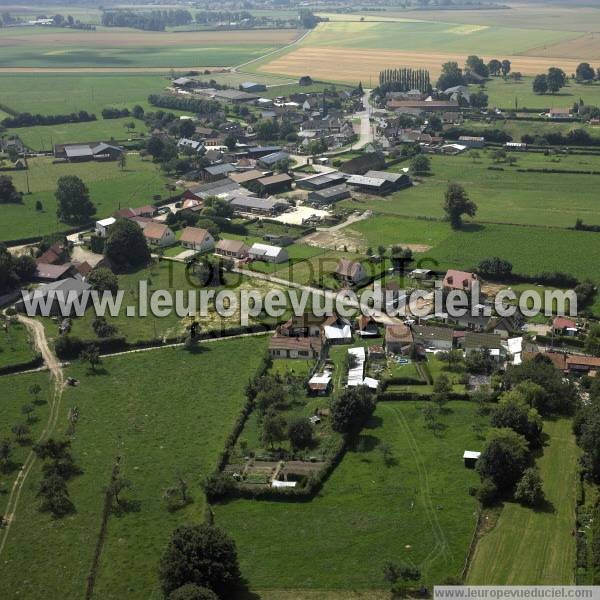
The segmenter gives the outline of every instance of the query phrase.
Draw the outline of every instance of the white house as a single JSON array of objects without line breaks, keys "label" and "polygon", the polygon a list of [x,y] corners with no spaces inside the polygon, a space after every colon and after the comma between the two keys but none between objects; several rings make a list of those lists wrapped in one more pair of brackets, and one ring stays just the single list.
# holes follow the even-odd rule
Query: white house
[{"label": "white house", "polygon": [[215,247],[215,240],[208,230],[194,227],[186,227],[183,231],[180,240],[181,245],[186,248],[194,250],[198,252],[205,252],[211,250]]},{"label": "white house", "polygon": [[261,260],[266,262],[279,263],[284,262],[288,260],[288,253],[286,249],[281,247],[258,243],[254,243],[249,249],[248,254],[253,260]]},{"label": "white house", "polygon": [[113,217],[108,218],[96,221],[95,228],[96,235],[103,238],[107,237],[109,229],[117,220]]}]

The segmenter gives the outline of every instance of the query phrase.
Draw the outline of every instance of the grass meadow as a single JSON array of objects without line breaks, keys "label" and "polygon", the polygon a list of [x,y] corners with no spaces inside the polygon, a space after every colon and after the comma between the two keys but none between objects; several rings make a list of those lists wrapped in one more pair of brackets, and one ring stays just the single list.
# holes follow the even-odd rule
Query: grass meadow
[{"label": "grass meadow", "polygon": [[[541,153],[525,153],[516,155],[517,161],[514,166],[495,162],[491,157],[492,150],[479,151],[480,159],[471,152],[457,156],[431,156],[431,175],[422,178],[412,187],[383,198],[365,196],[363,201],[344,200],[339,205],[357,209],[370,209],[378,213],[403,216],[440,218],[444,216],[442,206],[445,192],[450,181],[461,183],[478,208],[476,218],[478,222],[514,223],[520,225],[543,225],[561,227],[574,226],[576,219],[581,218],[585,223],[600,224],[600,204],[597,199],[596,189],[600,181],[600,176],[575,174],[518,172],[518,169],[600,170],[600,156],[584,155],[553,155],[545,156]],[[407,163],[400,163],[395,170],[405,167]]]},{"label": "grass meadow", "polygon": [[575,518],[575,499],[577,464],[579,452],[572,432],[570,419],[544,422],[544,430],[549,438],[541,456],[537,461],[543,481],[545,494],[548,502],[547,506],[539,510],[533,510],[512,502],[505,504],[495,526],[479,540],[468,574],[467,583],[471,585],[489,585],[501,582],[505,585],[555,585],[559,584],[570,585],[574,584],[575,540],[572,534]]},{"label": "grass meadow", "polygon": [[0,73],[0,104],[18,111],[45,114],[61,114],[84,110],[96,114],[100,120],[102,108],[110,106],[131,108],[136,103],[148,108],[147,98],[149,94],[159,92],[168,85],[166,74],[154,73],[41,73]]},{"label": "grass meadow", "polygon": [[4,323],[0,321],[1,326],[0,329],[0,367],[15,364],[27,362],[35,357],[35,352],[31,342],[27,328],[20,322],[11,322],[7,329],[4,328]]},{"label": "grass meadow", "polygon": [[[386,588],[381,569],[386,560],[403,561],[421,567],[425,581],[429,583],[460,574],[475,523],[476,502],[468,493],[468,487],[476,483],[477,474],[464,468],[461,457],[464,448],[479,448],[482,444],[471,427],[476,406],[467,402],[449,402],[448,413],[441,418],[447,428],[436,438],[432,432],[424,427],[421,411],[422,403],[410,402],[380,403],[354,449],[350,449],[315,499],[309,502],[287,503],[238,500],[214,506],[215,523],[229,531],[238,544],[242,574],[248,579],[251,589],[269,590],[277,597],[275,590],[318,590],[325,594],[327,590],[368,590]],[[383,443],[391,448],[393,459],[386,467],[380,450]]]},{"label": "grass meadow", "polygon": [[[72,441],[73,454],[83,473],[69,481],[69,491],[77,512],[58,521],[38,511],[35,495],[40,476],[40,464],[36,465],[24,489],[15,522],[0,567],[3,589],[8,597],[83,598],[99,529],[104,493],[116,455],[122,456],[123,475],[132,482],[132,488],[125,494],[132,503],[139,503],[136,510],[111,515],[94,596],[105,599],[158,599],[157,562],[172,531],[179,524],[204,520],[205,499],[198,483],[216,466],[217,458],[244,402],[244,386],[257,367],[266,346],[265,338],[258,337],[201,344],[197,352],[189,353],[182,349],[166,349],[104,359],[101,370],[94,376],[83,364],[75,363],[65,373],[80,380],[79,387],[65,389],[56,435],[64,435],[68,407],[78,406],[80,415]],[[175,512],[166,511],[162,498],[164,490],[173,484],[178,472],[188,481],[193,503]]]},{"label": "grass meadow", "polygon": [[[98,113],[98,120],[79,123],[69,123],[54,125],[44,125],[11,129],[7,130],[10,135],[19,136],[25,145],[35,151],[49,151],[53,149],[53,144],[92,141],[107,141],[114,140],[121,142],[134,137],[138,137],[141,133],[145,134],[148,130],[143,121],[131,117],[114,119],[102,119]],[[135,123],[135,129],[128,130],[125,124]]]},{"label": "grass meadow", "polygon": [[[12,446],[11,467],[0,471],[0,515],[4,515],[10,489],[18,473],[18,469],[22,465],[31,449],[31,444],[37,441],[48,417],[49,411],[49,402],[52,389],[48,373],[38,372],[39,373],[19,374],[0,377],[0,403],[2,414],[0,421],[0,439],[6,439],[10,441]],[[31,433],[23,439],[23,443],[18,443],[11,429],[15,424],[27,423]],[[20,409],[27,404],[31,404],[35,408],[29,421]],[[35,403],[33,396],[28,392],[31,385],[39,385],[41,390]]]},{"label": "grass meadow", "polygon": [[[115,162],[92,162],[52,164],[52,157],[39,157],[28,160],[29,171],[16,171],[9,173],[18,191],[26,191],[28,176],[31,194],[25,194],[23,204],[4,204],[0,206],[0,240],[9,240],[33,236],[37,236],[68,229],[68,225],[57,221],[55,193],[58,178],[65,175],[78,175],[89,188],[91,198],[97,208],[97,218],[107,217],[120,207],[139,206],[152,201],[153,195],[158,194],[166,195],[165,180],[156,166],[148,160],[142,160],[136,155],[128,155],[127,165],[123,172]],[[42,202],[43,211],[36,211],[35,205],[38,200]]]}]

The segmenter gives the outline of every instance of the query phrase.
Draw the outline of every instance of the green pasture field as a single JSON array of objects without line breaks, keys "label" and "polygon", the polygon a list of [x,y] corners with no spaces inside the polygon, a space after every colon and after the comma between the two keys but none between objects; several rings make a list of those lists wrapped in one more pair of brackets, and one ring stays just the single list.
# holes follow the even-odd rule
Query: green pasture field
[{"label": "green pasture field", "polygon": [[[0,397],[2,401],[2,418],[0,422],[0,438],[9,440],[12,448],[11,467],[2,473],[0,481],[0,515],[4,514],[10,489],[21,465],[22,465],[31,449],[31,443],[37,441],[45,425],[49,412],[49,403],[52,389],[50,385],[48,373],[35,373],[11,375],[0,377]],[[28,403],[35,407],[28,426],[30,430],[26,443],[17,442],[11,429],[15,424],[27,423],[27,417],[21,413],[21,408]],[[36,383],[42,388],[36,403],[28,388]]]},{"label": "green pasture field", "polygon": [[[50,15],[62,14],[65,18],[70,15],[86,24],[100,24],[102,15],[101,11],[90,6],[67,6],[58,4],[50,6],[44,5],[42,10],[31,6],[3,6],[3,11],[9,12],[11,16],[28,20],[32,20],[41,14]],[[49,28],[44,27],[34,27],[26,29],[34,29],[48,33]],[[60,31],[62,30],[52,28],[51,31]]]},{"label": "green pasture field", "polygon": [[534,275],[544,272],[560,271],[574,276],[581,280],[587,278],[598,281],[598,270],[597,265],[600,258],[600,242],[594,233],[566,230],[487,224],[474,224],[466,227],[461,231],[455,232],[426,253],[417,256],[417,259],[427,258],[425,266],[443,271],[448,268],[463,268],[467,270],[475,269],[480,261],[491,256],[498,256],[511,262],[515,273]]},{"label": "green pasture field", "polygon": [[[81,385],[65,390],[55,435],[64,436],[68,408],[78,406],[80,415],[72,441],[73,456],[83,472],[69,481],[68,488],[77,512],[59,521],[39,511],[35,493],[41,474],[38,462],[23,490],[17,518],[11,531],[0,568],[5,593],[10,597],[83,598],[99,529],[105,489],[116,457],[121,455],[122,473],[133,485],[123,496],[140,503],[136,510],[111,515],[94,596],[107,599],[127,598],[143,600],[160,597],[156,566],[173,528],[184,523],[204,520],[205,499],[199,483],[212,470],[244,402],[244,387],[258,366],[266,346],[265,338],[257,337],[202,344],[197,351],[191,353],[181,349],[166,349],[104,359],[96,376],[84,365],[77,362],[67,369],[66,375],[76,377]],[[187,480],[193,502],[180,510],[168,512],[162,498],[164,490],[174,484],[178,472]],[[43,567],[32,569],[42,553],[45,557]],[[55,548],[56,552],[44,552],[47,547]]]},{"label": "green pasture field", "polygon": [[100,120],[102,109],[106,107],[132,108],[136,104],[140,104],[146,109],[150,108],[147,102],[148,95],[159,92],[168,85],[166,69],[165,74],[153,73],[0,73],[0,103],[19,112],[28,112],[48,115],[69,113],[84,110],[95,114]]},{"label": "green pasture field", "polygon": [[[54,232],[68,230],[70,226],[57,221],[55,193],[57,178],[67,175],[78,175],[89,188],[91,198],[97,208],[97,218],[102,218],[110,215],[120,207],[140,206],[151,202],[154,194],[167,195],[164,186],[165,180],[154,163],[148,160],[142,160],[137,155],[128,155],[125,170],[121,170],[116,162],[91,162],[52,164],[52,157],[37,157],[28,160],[29,171],[14,171],[10,173],[17,190],[26,192],[28,176],[31,195],[24,194],[24,204],[4,204],[0,206],[0,240],[11,240],[25,237],[40,236]],[[43,203],[43,211],[35,211],[35,204],[38,199]]]},{"label": "green pasture field", "polygon": [[[117,141],[125,141],[130,138],[134,138],[146,133],[148,129],[144,122],[131,117],[114,119],[103,119],[98,113],[96,121],[77,123],[68,123],[57,125],[45,125],[8,129],[7,132],[11,135],[19,136],[26,146],[36,151],[51,151],[53,144],[78,142],[95,141],[99,140],[106,141],[113,139]],[[130,123],[135,123],[135,129],[129,130],[124,126]]]},{"label": "green pasture field", "polygon": [[[360,435],[361,442],[348,452],[316,498],[306,503],[235,501],[213,507],[216,524],[226,529],[237,542],[242,571],[252,589],[279,590],[359,590],[382,589],[386,587],[382,572],[384,561],[407,562],[420,567],[426,583],[440,582],[447,577],[460,575],[475,523],[476,501],[468,495],[468,488],[477,482],[477,474],[464,468],[461,457],[465,448],[479,449],[483,444],[471,428],[476,406],[467,402],[449,402],[448,413],[439,418],[447,428],[437,437],[425,427],[421,413],[422,403],[409,402],[378,404],[374,416]],[[386,467],[379,446],[384,443],[390,446],[394,461]]]},{"label": "green pasture field", "polygon": [[[457,156],[431,156],[431,175],[422,178],[412,187],[383,198],[365,196],[360,200],[344,200],[338,205],[358,210],[369,209],[381,214],[442,218],[444,214],[442,208],[444,194],[450,181],[461,183],[478,207],[476,221],[569,227],[574,226],[577,217],[590,224],[600,224],[600,205],[597,200],[596,190],[600,181],[600,176],[573,174],[521,173],[517,170],[527,168],[573,170],[587,169],[600,171],[600,156],[586,155],[554,155],[546,156],[542,153],[513,153],[518,162],[513,166],[492,161],[492,150],[479,151],[480,158],[476,158],[472,152]],[[391,170],[398,170],[409,164],[402,163]],[[501,168],[504,170],[490,170],[489,167]]]},{"label": "green pasture field", "polygon": [[315,82],[311,85],[307,86],[301,86],[296,82],[289,84],[274,84],[270,85],[266,92],[262,92],[261,96],[268,98],[275,98],[278,96],[289,96],[290,94],[313,93],[321,92],[326,89],[333,90],[349,90],[351,87],[342,85],[323,82]]},{"label": "green pasture field", "polygon": [[463,53],[510,55],[519,54],[536,47],[555,43],[576,37],[581,34],[561,30],[555,31],[471,25],[459,25],[451,23],[420,21],[407,21],[405,22],[339,22],[320,23],[311,35],[307,37],[303,45],[318,47],[349,47],[355,49],[406,50],[417,52],[437,51],[450,54],[454,52]]},{"label": "green pasture field", "polygon": [[549,438],[538,462],[548,506],[540,510],[533,510],[512,502],[505,503],[496,526],[479,540],[468,574],[467,583],[473,585],[487,585],[501,583],[505,585],[526,585],[534,582],[538,585],[574,584],[575,539],[572,534],[575,522],[575,495],[579,452],[572,432],[570,420],[561,419],[556,421],[544,421],[544,431]]},{"label": "green pasture field", "polygon": [[27,362],[35,357],[35,352],[31,342],[28,330],[22,323],[14,321],[10,323],[9,327],[5,330],[2,321],[0,320],[0,360],[0,367]]},{"label": "green pasture field", "polygon": [[[515,104],[520,109],[528,108],[533,109],[563,108],[570,107],[582,98],[586,105],[600,105],[600,83],[584,84],[568,79],[567,86],[555,94],[538,95],[533,93],[532,86],[533,78],[524,76],[521,81],[505,80],[501,78],[493,78],[485,83],[484,90],[488,97],[489,106],[494,106],[506,109],[515,109]],[[550,64],[552,59],[548,58]],[[475,90],[475,86],[470,86]]]},{"label": "green pasture field", "polygon": [[[576,122],[558,122],[544,121],[507,119],[505,120],[494,120],[485,122],[479,121],[465,120],[463,126],[470,129],[481,131],[481,135],[485,135],[486,130],[495,129],[502,130],[512,137],[513,141],[521,142],[523,135],[545,135],[553,133],[560,133],[564,135],[573,130],[583,129],[589,133],[594,138],[600,139],[600,127]],[[550,150],[553,157],[550,161],[556,162],[565,160],[563,155],[556,156],[556,151]],[[579,156],[585,165],[588,158]],[[524,155],[515,153],[517,160]],[[575,165],[567,168],[576,169]],[[559,165],[556,168],[566,168]]]}]

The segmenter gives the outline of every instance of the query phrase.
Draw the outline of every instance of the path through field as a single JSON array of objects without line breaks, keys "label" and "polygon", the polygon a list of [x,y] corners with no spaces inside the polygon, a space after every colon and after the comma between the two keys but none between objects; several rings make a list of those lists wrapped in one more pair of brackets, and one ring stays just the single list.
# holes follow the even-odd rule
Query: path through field
[{"label": "path through field", "polygon": [[[42,322],[19,315],[19,320],[31,331],[35,346],[41,354],[45,364],[49,370],[54,380],[54,388],[50,402],[50,408],[47,421],[37,440],[38,443],[49,437],[57,424],[64,383],[64,376],[61,364],[49,347]],[[27,456],[11,489],[4,518],[7,524],[1,531],[0,544],[0,557],[5,547],[11,527],[16,517],[16,511],[21,493],[28,476],[36,460],[36,455],[32,449]]]}]

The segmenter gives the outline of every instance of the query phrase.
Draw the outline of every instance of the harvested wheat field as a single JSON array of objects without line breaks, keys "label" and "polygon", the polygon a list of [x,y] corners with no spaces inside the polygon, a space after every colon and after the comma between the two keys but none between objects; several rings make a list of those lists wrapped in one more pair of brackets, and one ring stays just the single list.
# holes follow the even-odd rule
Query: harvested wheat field
[{"label": "harvested wheat field", "polygon": [[524,54],[539,56],[578,59],[589,61],[600,60],[600,33],[589,33],[574,39],[561,41],[554,44],[533,48]]},{"label": "harvested wheat field", "polygon": [[[450,60],[457,61],[461,64],[465,62],[468,55],[435,53],[418,53],[403,51],[364,50],[310,47],[301,47],[259,67],[259,71],[294,76],[305,75],[309,64],[312,78],[350,82],[376,80],[380,71],[385,68],[395,68],[408,64],[413,68],[427,68],[434,78],[439,74],[442,64]],[[519,71],[527,76],[545,71],[551,66],[557,66],[569,73],[574,72],[580,60],[567,58],[552,59],[542,56],[505,56],[512,62],[512,71]],[[494,56],[481,56],[486,62]]]}]

